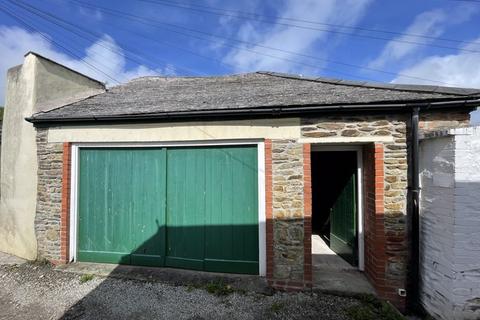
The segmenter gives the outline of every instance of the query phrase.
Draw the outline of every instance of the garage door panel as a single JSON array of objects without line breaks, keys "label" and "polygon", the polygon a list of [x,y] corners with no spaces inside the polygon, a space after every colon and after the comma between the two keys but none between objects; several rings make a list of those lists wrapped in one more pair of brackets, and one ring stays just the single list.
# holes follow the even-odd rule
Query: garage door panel
[{"label": "garage door panel", "polygon": [[165,257],[160,255],[146,254],[132,253],[130,256],[130,260],[128,263],[124,263],[124,264],[128,264],[140,266],[162,266],[164,265]]},{"label": "garage door panel", "polygon": [[117,252],[97,251],[82,250],[77,253],[77,258],[79,261],[88,262],[115,263],[113,264],[131,264],[131,255],[129,254]]},{"label": "garage door panel", "polygon": [[165,176],[162,170],[162,164],[165,160],[165,151],[160,149],[137,149],[133,150],[117,148],[113,149],[96,148],[80,150],[79,213],[79,225],[78,229],[79,239],[78,247],[79,259],[85,261],[92,252],[96,253],[92,259],[102,262],[118,261],[122,263],[131,263],[123,258],[115,258],[116,255],[129,255],[135,252],[142,255],[164,256],[164,244],[165,198]]},{"label": "garage door panel", "polygon": [[247,156],[247,161],[236,161],[236,167],[233,171],[233,180],[241,187],[234,190],[235,194],[233,198],[234,205],[233,212],[233,219],[236,227],[233,231],[234,235],[233,247],[231,252],[235,252],[235,256],[242,260],[255,262],[258,267],[258,179],[257,156],[257,148],[249,148]]},{"label": "garage door panel", "polygon": [[227,260],[205,259],[205,270],[212,272],[223,272],[227,273],[248,274],[258,274],[259,267],[259,263],[254,261],[249,261]]},{"label": "garage door panel", "polygon": [[167,155],[167,255],[170,259],[166,261],[172,261],[171,266],[180,267],[181,262],[185,260],[186,268],[196,260],[203,264],[204,251],[203,247],[204,243],[205,189],[205,150],[200,148],[196,149],[184,148],[174,148],[168,150]]},{"label": "garage door panel", "polygon": [[78,260],[153,266],[166,266],[209,271],[258,274],[258,189],[257,154],[256,145],[207,147],[149,148],[85,148],[80,150],[79,199]]},{"label": "garage door panel", "polygon": [[[166,235],[165,220],[166,198],[165,200],[166,184],[166,176],[164,170],[166,159],[166,149],[158,149],[154,152],[144,152],[132,153],[132,175],[131,179],[132,191],[132,197],[128,209],[129,225],[134,225],[131,234],[134,245],[133,253],[137,261],[142,260],[148,260],[147,257],[151,256],[154,261],[158,261],[159,257],[165,258],[165,239]],[[150,151],[148,148],[144,151]]]},{"label": "garage door panel", "polygon": [[202,259],[194,259],[182,257],[167,256],[165,261],[166,261],[165,265],[169,267],[176,268],[180,268],[194,270],[205,270],[204,265],[204,260]]},{"label": "garage door panel", "polygon": [[[206,201],[207,214],[206,218],[205,269],[211,271],[216,271],[227,264],[239,266],[243,264],[235,261],[249,261],[257,265],[254,273],[258,273],[258,245],[257,160],[257,151],[255,146],[243,147],[230,147],[216,148],[208,158],[207,163],[207,173],[206,190],[208,190]],[[235,268],[237,273],[252,273],[245,270],[241,272],[241,268]]]}]

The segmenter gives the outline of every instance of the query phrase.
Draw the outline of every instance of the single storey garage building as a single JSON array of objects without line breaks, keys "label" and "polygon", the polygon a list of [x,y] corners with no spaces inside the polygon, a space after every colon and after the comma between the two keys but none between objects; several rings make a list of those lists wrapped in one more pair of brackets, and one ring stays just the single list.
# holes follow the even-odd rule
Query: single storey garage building
[{"label": "single storey garage building", "polygon": [[365,274],[379,295],[403,308],[414,278],[418,239],[418,170],[416,156],[419,131],[468,125],[470,112],[479,105],[480,92],[469,89],[368,83],[304,77],[266,72],[216,77],[144,77],[107,90],[102,84],[34,53],[28,53],[24,64],[9,71],[2,149],[2,190],[0,222],[0,249],[30,258],[42,257],[56,263],[82,261],[183,268],[206,271],[254,274],[266,277],[272,287],[303,290],[312,286],[312,234],[318,234],[336,254]]}]

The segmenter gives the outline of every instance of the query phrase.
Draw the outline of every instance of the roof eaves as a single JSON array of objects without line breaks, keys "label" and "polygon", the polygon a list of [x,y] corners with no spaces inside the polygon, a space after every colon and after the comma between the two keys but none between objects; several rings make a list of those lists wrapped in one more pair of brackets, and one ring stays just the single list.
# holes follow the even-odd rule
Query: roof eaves
[{"label": "roof eaves", "polygon": [[154,120],[187,119],[201,117],[205,118],[245,116],[287,116],[323,112],[364,111],[388,111],[403,110],[408,111],[410,106],[420,106],[428,109],[433,108],[446,108],[459,107],[472,108],[480,106],[480,96],[475,99],[466,99],[430,102],[426,101],[406,101],[391,103],[367,104],[333,105],[301,105],[279,106],[264,106],[252,108],[194,110],[171,112],[160,112],[129,114],[105,115],[92,115],[76,117],[45,117],[45,113],[41,114],[35,114],[26,120],[33,123],[52,123],[82,121],[107,121],[130,120]]}]

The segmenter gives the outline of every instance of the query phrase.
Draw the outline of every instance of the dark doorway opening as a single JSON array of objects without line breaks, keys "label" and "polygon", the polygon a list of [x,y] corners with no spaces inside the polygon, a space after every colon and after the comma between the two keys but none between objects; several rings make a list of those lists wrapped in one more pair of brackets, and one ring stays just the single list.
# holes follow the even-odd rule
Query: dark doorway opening
[{"label": "dark doorway opening", "polygon": [[357,169],[357,155],[356,151],[314,151],[311,156],[312,184],[312,233],[319,236],[335,253],[354,266],[358,266],[357,229],[357,185],[356,181]]}]

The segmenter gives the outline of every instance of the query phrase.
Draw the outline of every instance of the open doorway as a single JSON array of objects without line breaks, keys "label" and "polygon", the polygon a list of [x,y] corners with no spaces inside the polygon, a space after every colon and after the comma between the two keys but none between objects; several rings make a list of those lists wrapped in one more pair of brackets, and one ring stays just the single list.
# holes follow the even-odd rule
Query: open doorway
[{"label": "open doorway", "polygon": [[313,146],[311,154],[312,208],[312,262],[314,287],[322,290],[352,293],[374,293],[374,290],[362,272],[364,263],[363,258],[363,235],[362,188],[362,147],[350,146]]},{"label": "open doorway", "polygon": [[312,230],[314,235],[318,235],[325,243],[328,247],[343,259],[353,266],[358,266],[357,203],[357,151],[313,151],[312,156]]}]

